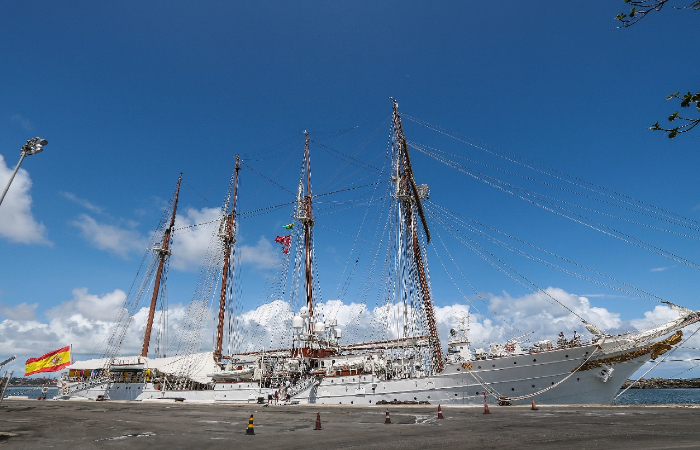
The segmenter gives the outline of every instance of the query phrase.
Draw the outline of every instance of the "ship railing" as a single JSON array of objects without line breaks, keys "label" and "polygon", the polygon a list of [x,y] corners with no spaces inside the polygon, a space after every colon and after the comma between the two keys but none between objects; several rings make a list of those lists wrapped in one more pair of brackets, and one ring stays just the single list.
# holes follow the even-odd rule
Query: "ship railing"
[{"label": "ship railing", "polygon": [[314,385],[320,382],[321,376],[315,375],[311,375],[306,378],[299,380],[292,388],[291,395],[294,396],[310,388]]},{"label": "ship railing", "polygon": [[61,386],[59,390],[59,394],[64,395],[69,395],[88,390],[97,386],[105,384],[110,382],[110,379],[105,377],[106,378],[95,378],[85,381],[76,382],[76,384],[69,386]]}]

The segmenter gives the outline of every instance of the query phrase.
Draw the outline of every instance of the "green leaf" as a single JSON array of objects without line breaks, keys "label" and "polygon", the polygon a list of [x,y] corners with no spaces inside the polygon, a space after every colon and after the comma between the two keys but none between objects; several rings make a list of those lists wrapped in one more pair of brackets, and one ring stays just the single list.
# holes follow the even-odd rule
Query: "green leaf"
[{"label": "green leaf", "polygon": [[672,139],[676,137],[678,133],[678,128],[671,130],[668,135],[669,138]]},{"label": "green leaf", "polygon": [[673,121],[678,117],[679,113],[680,112],[676,111],[668,118],[669,121]]}]

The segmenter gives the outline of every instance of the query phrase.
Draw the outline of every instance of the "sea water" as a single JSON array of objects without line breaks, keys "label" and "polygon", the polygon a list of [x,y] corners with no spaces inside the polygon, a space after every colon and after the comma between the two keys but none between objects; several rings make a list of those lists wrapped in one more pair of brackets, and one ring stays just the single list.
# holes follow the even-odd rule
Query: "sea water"
[{"label": "sea water", "polygon": [[[655,405],[678,404],[684,405],[689,404],[700,404],[700,389],[629,389],[615,401],[615,405]],[[15,396],[27,397],[31,399],[35,399],[42,395],[42,387],[8,387],[6,393],[6,397]],[[46,398],[51,399],[57,394],[58,390],[56,387],[49,387],[46,393]]]},{"label": "sea water", "polygon": [[[30,399],[35,399],[39,398],[42,394],[42,389],[41,385],[36,387],[8,387],[5,393],[5,397],[26,397]],[[48,387],[46,394],[46,398],[49,399],[53,398],[58,392],[58,387]]]},{"label": "sea water", "polygon": [[618,397],[615,404],[620,405],[654,405],[677,404],[687,405],[688,404],[700,404],[700,389],[694,389],[630,389]]}]

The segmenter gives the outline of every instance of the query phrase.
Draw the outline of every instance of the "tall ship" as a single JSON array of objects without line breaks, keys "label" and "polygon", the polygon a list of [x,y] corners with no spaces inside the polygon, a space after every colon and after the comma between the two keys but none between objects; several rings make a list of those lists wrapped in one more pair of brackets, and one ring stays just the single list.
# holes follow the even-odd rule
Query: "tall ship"
[{"label": "tall ship", "polygon": [[[676,312],[676,318],[643,330],[621,333],[607,333],[575,311],[549,289],[541,288],[494,255],[495,264],[553,307],[565,309],[579,321],[588,334],[561,335],[556,339],[536,339],[512,326],[510,338],[475,348],[470,339],[470,316],[454,317],[445,348],[441,339],[427,257],[432,240],[431,221],[454,230],[458,240],[487,259],[493,254],[459,229],[459,225],[473,227],[464,217],[447,212],[429,200],[430,187],[416,182],[409,148],[427,150],[406,140],[397,102],[393,100],[385,167],[378,170],[380,180],[367,186],[373,186],[367,203],[381,206],[385,220],[376,222],[374,230],[360,229],[356,235],[358,242],[371,234],[378,237],[361,257],[369,262],[369,271],[358,283],[365,295],[379,299],[371,324],[361,308],[343,330],[332,301],[321,300],[317,255],[314,249],[315,203],[311,180],[310,135],[305,135],[302,163],[292,213],[293,221],[285,227],[290,235],[276,237],[284,254],[271,301],[286,303],[285,313],[267,322],[272,341],[268,346],[245,343],[242,321],[230,304],[236,290],[238,213],[237,208],[240,162],[238,158],[223,203],[210,257],[178,335],[177,355],[168,357],[148,352],[171,247],[180,185],[179,180],[147,274],[150,281],[137,284],[135,299],[126,304],[100,358],[73,363],[59,382],[59,399],[161,400],[170,399],[197,402],[258,402],[273,398],[285,403],[368,405],[389,402],[449,404],[482,404],[487,396],[503,405],[536,402],[542,404],[611,404],[624,382],[650,360],[656,360],[683,342],[682,330],[700,320],[700,314],[603,275],[604,283],[659,301]],[[121,356],[121,347],[141,298],[151,294],[141,352],[138,356]],[[210,352],[199,352],[202,324],[211,309],[215,320],[214,345]],[[346,272],[352,275],[361,258],[352,254]],[[440,154],[453,167],[461,164]],[[496,180],[469,172],[495,185]],[[351,281],[343,281],[343,291]]]}]

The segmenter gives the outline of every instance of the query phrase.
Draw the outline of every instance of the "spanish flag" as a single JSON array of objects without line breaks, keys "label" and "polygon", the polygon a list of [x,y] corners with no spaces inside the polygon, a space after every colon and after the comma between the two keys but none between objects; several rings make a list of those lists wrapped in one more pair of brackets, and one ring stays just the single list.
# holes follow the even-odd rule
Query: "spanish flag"
[{"label": "spanish flag", "polygon": [[38,358],[31,358],[26,361],[25,370],[25,377],[36,373],[45,372],[52,372],[61,370],[71,364],[70,351],[70,346],[66,346],[66,347],[50,352]]}]

